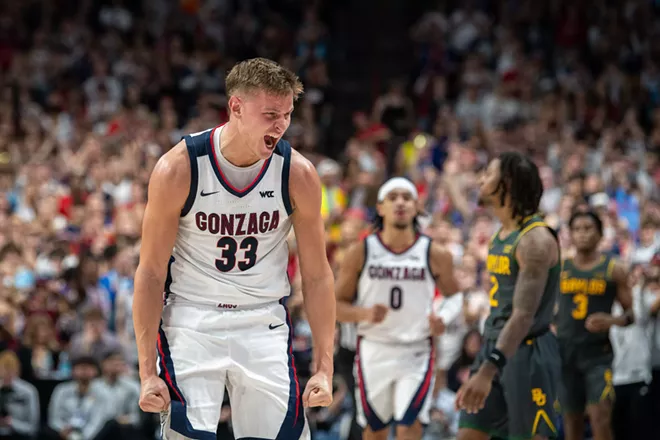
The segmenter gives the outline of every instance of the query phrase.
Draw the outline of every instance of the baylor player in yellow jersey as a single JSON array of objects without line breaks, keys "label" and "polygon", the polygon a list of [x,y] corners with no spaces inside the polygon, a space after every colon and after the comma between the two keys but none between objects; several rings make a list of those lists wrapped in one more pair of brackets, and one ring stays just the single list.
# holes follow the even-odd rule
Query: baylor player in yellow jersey
[{"label": "baylor player in yellow jersey", "polygon": [[457,405],[460,409],[458,440],[484,440],[494,437],[511,440],[550,439],[556,436],[554,405],[558,386],[559,366],[559,351],[556,338],[549,330],[559,289],[561,263],[558,240],[554,231],[536,214],[543,191],[537,166],[528,158],[520,153],[505,152],[491,162],[480,182],[480,200],[501,221],[501,227],[491,241],[487,263],[491,281],[490,298],[491,311],[486,323],[483,347],[475,362],[471,377],[457,393]]},{"label": "baylor player in yellow jersey", "polygon": [[[627,273],[623,266],[613,258],[598,251],[598,246],[603,234],[603,226],[599,217],[592,211],[579,211],[572,215],[569,224],[572,242],[576,249],[576,256],[564,261],[561,277],[559,307],[557,318],[557,329],[562,365],[560,400],[564,422],[566,440],[584,440],[584,420],[585,408],[589,417],[594,440],[611,440],[613,436],[611,425],[611,414],[614,395],[611,366],[613,357],[608,331],[612,325],[625,326],[632,322],[630,289],[627,280]],[[623,316],[614,318],[611,314],[612,306],[616,299],[626,312]]]}]

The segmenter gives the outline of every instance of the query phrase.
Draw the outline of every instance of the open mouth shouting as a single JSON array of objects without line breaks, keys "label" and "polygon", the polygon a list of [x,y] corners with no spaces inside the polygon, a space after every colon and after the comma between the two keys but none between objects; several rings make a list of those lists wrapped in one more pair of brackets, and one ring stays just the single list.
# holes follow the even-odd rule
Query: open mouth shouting
[{"label": "open mouth shouting", "polygon": [[271,151],[275,148],[277,142],[277,138],[274,137],[269,135],[265,135],[264,137],[264,141],[267,148]]}]

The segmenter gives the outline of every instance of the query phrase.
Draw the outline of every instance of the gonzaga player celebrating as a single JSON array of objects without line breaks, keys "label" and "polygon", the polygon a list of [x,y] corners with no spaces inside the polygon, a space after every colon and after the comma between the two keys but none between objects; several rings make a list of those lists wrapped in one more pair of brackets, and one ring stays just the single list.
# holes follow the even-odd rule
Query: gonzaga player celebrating
[{"label": "gonzaga player celebrating", "polygon": [[[226,79],[230,119],[226,125],[188,136],[160,159],[151,176],[143,226],[140,262],[135,279],[134,322],[138,348],[141,385],[140,407],[147,412],[161,412],[164,438],[215,440],[225,387],[231,402],[235,438],[288,439],[310,438],[304,415],[304,406],[327,406],[332,402],[331,388],[335,310],[332,273],[326,257],[319,177],[311,164],[280,138],[289,126],[294,101],[303,90],[295,74],[266,59],[253,59],[236,64]],[[292,224],[297,238],[307,315],[312,328],[314,348],[313,375],[303,393],[297,380],[291,345],[291,324],[281,300],[291,292],[286,271],[288,251],[286,239]]]}]

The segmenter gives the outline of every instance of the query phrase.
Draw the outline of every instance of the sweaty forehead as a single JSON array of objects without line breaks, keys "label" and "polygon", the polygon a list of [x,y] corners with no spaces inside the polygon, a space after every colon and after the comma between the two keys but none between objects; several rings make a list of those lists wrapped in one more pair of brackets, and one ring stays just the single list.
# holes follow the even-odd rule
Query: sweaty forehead
[{"label": "sweaty forehead", "polygon": [[249,103],[254,105],[263,111],[268,111],[284,113],[292,111],[293,107],[293,94],[282,95],[270,93],[263,91],[257,91],[247,95],[245,99]]}]

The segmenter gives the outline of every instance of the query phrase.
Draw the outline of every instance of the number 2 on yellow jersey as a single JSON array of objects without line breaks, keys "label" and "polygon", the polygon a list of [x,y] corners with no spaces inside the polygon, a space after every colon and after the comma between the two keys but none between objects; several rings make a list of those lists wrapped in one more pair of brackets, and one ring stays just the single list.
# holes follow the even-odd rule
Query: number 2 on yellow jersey
[{"label": "number 2 on yellow jersey", "polygon": [[498,291],[499,287],[499,284],[496,277],[492,275],[490,276],[491,288],[489,292],[490,303],[490,307],[498,307],[499,303],[495,296]]}]

